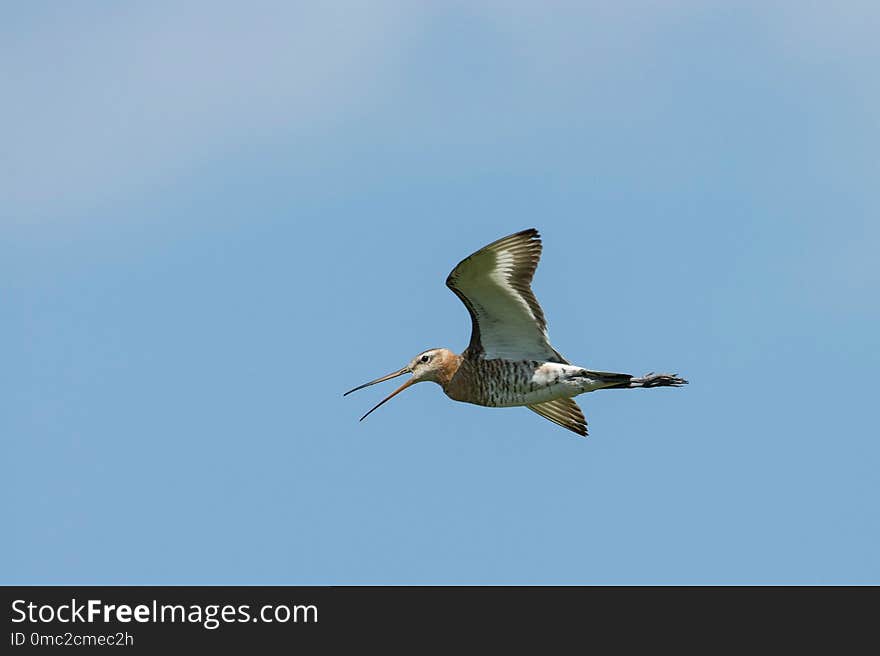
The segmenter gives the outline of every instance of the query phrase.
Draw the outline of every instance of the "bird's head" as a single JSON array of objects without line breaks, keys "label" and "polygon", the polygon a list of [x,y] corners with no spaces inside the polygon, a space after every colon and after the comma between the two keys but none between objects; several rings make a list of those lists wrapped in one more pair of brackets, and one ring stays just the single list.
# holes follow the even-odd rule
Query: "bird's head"
[{"label": "bird's head", "polygon": [[422,352],[412,359],[409,364],[399,370],[354,388],[345,393],[344,396],[361,389],[409,373],[413,376],[364,415],[361,420],[392,398],[407,388],[419,382],[430,381],[444,385],[451,379],[458,367],[460,357],[447,349],[441,348],[433,348]]}]

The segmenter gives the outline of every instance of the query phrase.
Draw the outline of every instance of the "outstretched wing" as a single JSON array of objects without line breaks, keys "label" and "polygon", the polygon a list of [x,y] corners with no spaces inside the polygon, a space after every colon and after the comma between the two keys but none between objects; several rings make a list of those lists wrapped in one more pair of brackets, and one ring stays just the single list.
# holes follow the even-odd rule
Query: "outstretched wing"
[{"label": "outstretched wing", "polygon": [[568,363],[549,343],[546,323],[543,312],[530,287],[542,250],[541,239],[536,229],[528,229],[493,242],[461,261],[449,275],[445,283],[462,300],[472,318],[472,333],[466,356],[490,359],[532,360]]},{"label": "outstretched wing", "polygon": [[531,410],[549,420],[582,436],[587,436],[587,424],[584,416],[580,408],[572,398],[563,398],[555,400],[526,406]]}]

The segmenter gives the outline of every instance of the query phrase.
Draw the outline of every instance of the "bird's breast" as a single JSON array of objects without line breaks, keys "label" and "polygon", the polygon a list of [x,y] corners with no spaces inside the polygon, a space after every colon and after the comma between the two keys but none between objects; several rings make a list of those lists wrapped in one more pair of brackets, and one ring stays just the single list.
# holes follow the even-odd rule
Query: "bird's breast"
[{"label": "bird's breast", "polygon": [[581,368],[563,364],[521,360],[489,359],[464,360],[455,375],[444,387],[445,393],[454,400],[492,407],[503,407],[529,405],[576,395],[582,391],[576,379],[577,372],[583,372]]}]

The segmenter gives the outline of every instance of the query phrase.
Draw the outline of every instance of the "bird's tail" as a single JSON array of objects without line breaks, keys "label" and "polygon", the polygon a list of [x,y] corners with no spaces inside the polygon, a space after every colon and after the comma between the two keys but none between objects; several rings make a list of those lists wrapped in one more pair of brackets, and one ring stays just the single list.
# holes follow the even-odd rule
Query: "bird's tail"
[{"label": "bird's tail", "polygon": [[606,372],[587,370],[586,374],[591,380],[598,381],[600,385],[599,389],[612,389],[619,388],[621,389],[630,387],[630,384],[633,379],[633,375],[618,373]]},{"label": "bird's tail", "polygon": [[636,377],[626,374],[613,374],[601,372],[594,372],[603,377],[609,377],[610,384],[603,388],[608,389],[621,389],[646,388],[668,386],[678,387],[689,383],[688,381],[677,376],[677,374],[668,374],[664,373],[658,374],[652,372],[642,377]]}]

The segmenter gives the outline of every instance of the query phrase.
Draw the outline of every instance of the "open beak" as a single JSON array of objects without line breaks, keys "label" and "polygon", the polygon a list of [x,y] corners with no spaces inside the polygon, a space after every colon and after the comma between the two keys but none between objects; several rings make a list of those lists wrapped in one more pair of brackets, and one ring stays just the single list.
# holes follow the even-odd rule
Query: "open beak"
[{"label": "open beak", "polygon": [[[410,372],[409,367],[405,367],[397,371],[356,387],[346,392],[343,396],[372,385],[386,381]],[[359,419],[361,421],[378,408],[392,398],[410,386],[417,382],[415,379],[410,379],[371,409]]]}]

